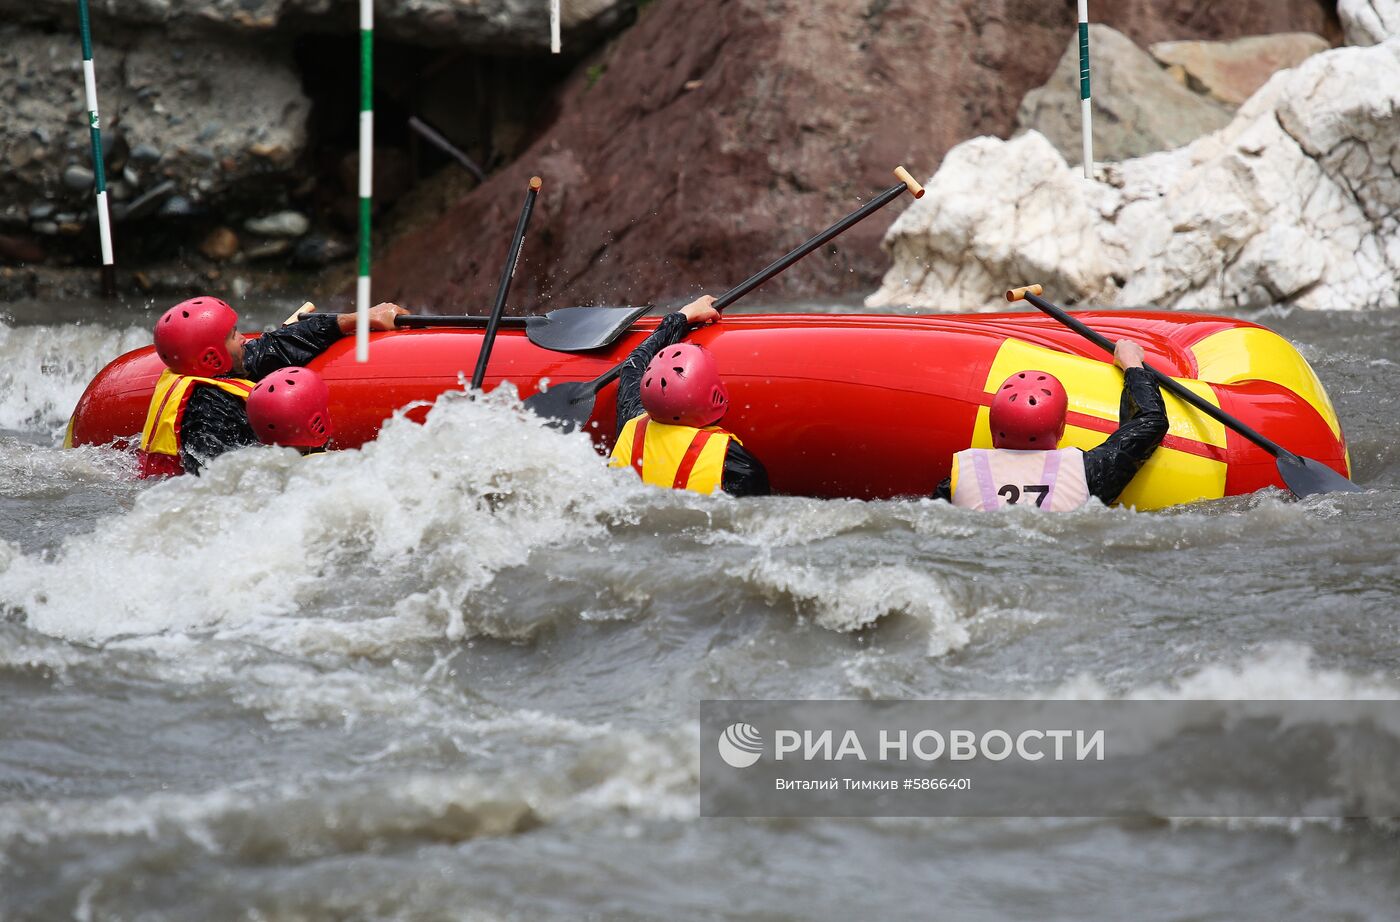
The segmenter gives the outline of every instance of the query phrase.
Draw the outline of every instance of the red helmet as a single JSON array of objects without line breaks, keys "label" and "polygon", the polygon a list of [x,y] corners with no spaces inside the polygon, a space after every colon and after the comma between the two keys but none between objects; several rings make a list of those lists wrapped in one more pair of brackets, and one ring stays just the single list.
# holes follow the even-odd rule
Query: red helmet
[{"label": "red helmet", "polygon": [[263,443],[302,448],[320,448],[328,442],[333,432],[328,407],[328,389],[322,377],[316,372],[307,368],[293,366],[274,372],[258,383],[247,400],[247,414],[253,430]]},{"label": "red helmet", "polygon": [[641,398],[648,415],[657,422],[701,428],[714,423],[724,416],[728,406],[728,396],[711,354],[702,347],[690,343],[665,347],[648,365],[642,380]]},{"label": "red helmet", "polygon": [[227,339],[237,326],[237,314],[227,303],[216,298],[202,296],[184,301],[167,310],[157,322],[154,337],[156,351],[167,366],[178,374],[210,376],[223,374],[232,369],[233,361],[227,347]]},{"label": "red helmet", "polygon": [[1046,372],[1027,370],[1010,375],[996,393],[990,407],[989,420],[993,444],[995,448],[1030,450],[1051,450],[1055,448],[1065,429],[1068,400],[1066,391],[1058,379]]}]

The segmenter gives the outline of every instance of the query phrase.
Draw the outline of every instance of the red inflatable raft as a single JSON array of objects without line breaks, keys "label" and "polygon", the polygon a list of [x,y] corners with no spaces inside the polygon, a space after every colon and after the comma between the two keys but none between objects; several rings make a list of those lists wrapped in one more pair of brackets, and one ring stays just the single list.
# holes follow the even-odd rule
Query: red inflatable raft
[{"label": "red inflatable raft", "polygon": [[[1069,425],[1062,444],[1090,448],[1116,426],[1122,375],[1092,346],[1041,314],[918,315],[734,315],[689,337],[713,350],[730,390],[731,408],[725,422],[766,465],[776,492],[822,497],[881,498],[926,495],[949,473],[951,455],[964,447],[990,447],[986,410],[995,387],[1011,372],[1032,367],[1058,375],[1070,393]],[[1289,343],[1264,327],[1232,319],[1168,312],[1083,312],[1077,316],[1112,339],[1129,336],[1144,344],[1148,360],[1195,392],[1292,451],[1318,459],[1344,475],[1351,474],[1345,441],[1333,407],[1312,369]],[[370,440],[395,409],[461,387],[458,374],[472,371],[482,337],[481,329],[433,329],[374,334],[369,364],[355,363],[351,338],[338,343],[313,364],[329,382],[337,445],[351,448]],[[1165,442],[1120,500],[1144,510],[1282,485],[1269,454],[1167,394],[1171,427]],[[150,347],[120,356],[93,379],[74,412],[68,436],[71,444],[112,444],[139,434],[161,363]],[[490,359],[486,390],[511,380],[524,398],[538,390],[542,382],[589,381],[622,359],[656,324],[644,319],[610,348],[582,355],[550,352],[529,342],[522,330],[502,330]],[[601,392],[589,428],[602,450],[613,437],[615,385]]]}]

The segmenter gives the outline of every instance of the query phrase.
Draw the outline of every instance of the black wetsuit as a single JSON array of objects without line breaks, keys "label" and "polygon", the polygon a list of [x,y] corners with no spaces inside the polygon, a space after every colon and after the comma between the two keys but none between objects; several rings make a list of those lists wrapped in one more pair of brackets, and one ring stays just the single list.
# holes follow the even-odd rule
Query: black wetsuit
[{"label": "black wetsuit", "polygon": [[[1116,500],[1167,434],[1169,424],[1161,392],[1151,373],[1142,368],[1129,368],[1124,371],[1124,386],[1120,402],[1119,427],[1100,445],[1084,453],[1085,476],[1090,494],[1111,505]],[[950,479],[944,479],[932,496],[937,499],[950,500]]]},{"label": "black wetsuit", "polygon": [[[645,340],[628,356],[620,374],[616,406],[618,433],[630,420],[645,413],[641,400],[641,381],[648,364],[659,351],[682,340],[688,331],[688,322],[683,314],[677,312],[665,316],[654,333]],[[766,470],[760,461],[735,440],[731,440],[726,451],[720,489],[734,496],[750,496],[769,495],[771,491]]]},{"label": "black wetsuit", "polygon": [[[259,442],[248,421],[245,401],[218,388],[196,385],[192,390],[180,424],[182,465],[187,473],[198,474],[202,465],[226,452]],[[334,315],[313,316],[247,341],[244,345],[244,372],[228,375],[257,381],[280,368],[305,365],[343,336]]]}]

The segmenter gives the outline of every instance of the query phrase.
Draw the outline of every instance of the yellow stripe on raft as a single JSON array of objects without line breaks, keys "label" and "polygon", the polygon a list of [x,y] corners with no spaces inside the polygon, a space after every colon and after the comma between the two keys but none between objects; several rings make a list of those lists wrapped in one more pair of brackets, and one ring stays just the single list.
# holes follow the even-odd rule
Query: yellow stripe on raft
[{"label": "yellow stripe on raft", "polygon": [[[1122,373],[1110,363],[1071,355],[1009,338],[1001,346],[988,373],[983,392],[991,396],[1006,378],[1017,372],[1034,368],[1057,376],[1068,392],[1070,412],[1105,420],[1116,426],[1122,387]],[[1223,461],[1172,448],[1159,447],[1119,498],[1118,504],[1143,509],[1156,509],[1203,499],[1214,499],[1224,496],[1227,466]],[[1226,427],[1169,394],[1164,394],[1171,436],[1198,442],[1223,450],[1226,446]],[[1058,446],[1092,449],[1104,441],[1108,433],[1070,424]],[[988,406],[979,408],[971,448],[992,448]],[[1194,379],[1173,378],[1215,406],[1219,403],[1209,385]]]},{"label": "yellow stripe on raft", "polygon": [[[1219,384],[1227,384],[1255,380],[1275,383],[1291,391],[1309,403],[1327,424],[1336,438],[1342,440],[1340,421],[1330,400],[1314,371],[1294,346],[1272,331],[1258,328],[1234,328],[1211,334],[1191,346],[1201,380]],[[1346,457],[1347,474],[1351,472],[1349,448]]]}]

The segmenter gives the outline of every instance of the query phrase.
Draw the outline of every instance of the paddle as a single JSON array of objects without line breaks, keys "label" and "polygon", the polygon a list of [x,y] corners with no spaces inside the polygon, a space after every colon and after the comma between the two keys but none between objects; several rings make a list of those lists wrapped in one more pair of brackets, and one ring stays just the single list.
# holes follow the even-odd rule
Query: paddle
[{"label": "paddle", "polygon": [[[560,308],[541,315],[500,318],[499,326],[512,329],[525,329],[527,338],[539,347],[558,352],[583,352],[607,347],[617,340],[637,318],[649,311],[650,306],[638,307],[578,307]],[[398,328],[480,328],[488,325],[489,317],[474,315],[430,315],[406,314],[395,318]]]},{"label": "paddle", "polygon": [[478,184],[485,182],[485,175],[482,169],[463,152],[433,128],[416,116],[411,116],[408,120],[409,127],[457,162],[474,177]]},{"label": "paddle", "polygon": [[[1280,475],[1291,492],[1299,498],[1330,492],[1363,492],[1361,488],[1323,463],[1291,452],[1256,431],[1240,420],[1224,412],[1154,368],[1144,363],[1144,367],[1153,375],[1159,385],[1177,397],[1224,425],[1234,430],[1275,457]],[[1007,300],[1012,302],[1026,300],[1042,311],[1110,354],[1114,352],[1115,344],[1057,306],[1041,297],[1042,285],[1035,284],[1005,292]]]},{"label": "paddle", "polygon": [[508,257],[502,273],[495,302],[487,323],[477,362],[469,388],[473,391],[481,388],[489,358],[504,310],[508,294],[523,244],[523,240],[542,181],[541,177],[535,176],[530,179],[523,207],[515,229]]},{"label": "paddle", "polygon": [[[719,297],[712,305],[718,310],[724,309],[890,202],[907,190],[919,199],[925,191],[901,165],[893,172],[902,182],[889,188],[868,203],[829,227]],[[588,382],[565,382],[535,394],[525,401],[525,406],[539,415],[558,422],[561,429],[570,431],[586,422],[592,412],[598,393],[620,375],[626,360],[602,375]]]}]

